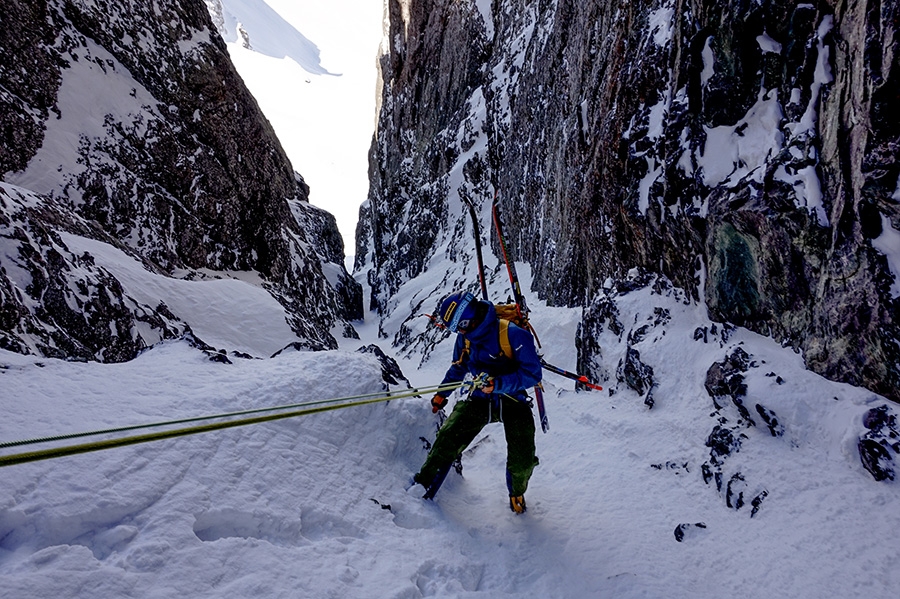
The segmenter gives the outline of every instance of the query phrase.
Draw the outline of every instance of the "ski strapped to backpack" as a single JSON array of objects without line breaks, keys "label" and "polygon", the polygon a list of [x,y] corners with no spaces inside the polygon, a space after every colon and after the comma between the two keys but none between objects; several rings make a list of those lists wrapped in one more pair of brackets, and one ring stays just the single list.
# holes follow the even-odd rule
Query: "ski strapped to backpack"
[{"label": "ski strapped to backpack", "polygon": [[[501,326],[500,341],[501,349],[507,358],[514,359],[514,354],[508,340],[508,326],[510,322],[530,332],[533,336],[539,349],[540,341],[529,320],[529,311],[518,277],[514,262],[509,259],[507,251],[502,221],[500,216],[499,195],[498,190],[494,196],[492,204],[492,217],[503,259],[506,265],[514,297],[514,304],[494,304]],[[479,278],[483,300],[489,301],[482,255],[482,245],[476,209],[470,198],[460,195],[468,210],[472,221]],[[540,361],[544,369],[577,382],[588,388],[601,391],[603,387],[590,381],[586,376],[573,373],[548,363],[541,356]],[[534,388],[542,430],[546,433],[549,429],[549,423],[544,403],[542,385],[538,384]],[[441,326],[440,322],[431,315],[427,315],[436,325]],[[462,359],[468,353],[469,343],[467,339]]]},{"label": "ski strapped to backpack", "polygon": [[[539,348],[540,342],[533,328],[528,320],[528,309],[519,282],[514,262],[509,259],[507,252],[502,222],[500,217],[499,192],[495,192],[492,207],[492,216],[503,258],[506,264],[513,291],[518,319],[512,321],[533,333]],[[547,370],[575,381],[590,389],[602,391],[603,387],[592,382],[586,376],[571,372],[553,365],[541,358],[541,364]]]},{"label": "ski strapped to backpack", "polygon": [[[532,333],[539,348],[540,346],[538,338],[528,320],[528,309],[522,293],[514,263],[509,259],[506,249],[502,223],[499,212],[499,192],[495,191],[492,207],[492,216],[504,261],[506,265],[515,300],[515,321],[517,325],[524,328]],[[543,397],[543,386],[539,382],[534,388],[536,402],[542,430],[546,434],[549,429],[549,422]],[[543,359],[540,360],[543,366]]]},{"label": "ski strapped to backpack", "polygon": [[475,242],[476,255],[480,285],[482,293],[483,300],[488,301],[488,294],[483,263],[481,237],[479,224],[474,204],[467,196],[459,195],[468,208],[473,226],[473,231]]}]

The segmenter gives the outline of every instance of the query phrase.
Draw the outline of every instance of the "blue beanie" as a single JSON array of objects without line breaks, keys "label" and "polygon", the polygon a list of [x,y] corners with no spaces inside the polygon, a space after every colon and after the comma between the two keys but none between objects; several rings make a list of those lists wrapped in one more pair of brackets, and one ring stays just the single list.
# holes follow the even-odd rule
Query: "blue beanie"
[{"label": "blue beanie", "polygon": [[451,295],[442,302],[439,315],[440,321],[452,332],[459,332],[460,327],[460,323],[466,324],[466,321],[470,321],[475,317],[477,301],[474,295],[469,292],[458,292]]}]

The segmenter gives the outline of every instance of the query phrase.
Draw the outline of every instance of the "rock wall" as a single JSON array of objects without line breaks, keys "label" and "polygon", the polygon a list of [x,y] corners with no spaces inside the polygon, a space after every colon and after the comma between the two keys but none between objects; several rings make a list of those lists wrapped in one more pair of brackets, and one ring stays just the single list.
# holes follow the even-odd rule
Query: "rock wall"
[{"label": "rock wall", "polygon": [[[0,173],[6,182],[44,197],[56,217],[52,223],[40,221],[41,210],[32,210],[26,220],[38,227],[78,228],[80,233],[117,240],[166,273],[203,276],[200,271],[257,270],[271,292],[288,310],[290,325],[310,348],[337,347],[329,331],[342,323],[346,334],[355,335],[347,321],[361,313],[361,289],[343,269],[343,250],[334,221],[307,203],[308,189],[291,166],[272,129],[235,70],[203,0],[150,1],[124,0],[0,0]],[[41,300],[30,292],[30,299],[4,294],[4,314],[37,313],[27,306]],[[19,327],[4,327],[5,347],[34,346]],[[27,262],[13,246],[8,248],[1,267]],[[98,345],[74,330],[68,333],[84,347]],[[45,324],[54,317],[49,306],[39,306],[47,314],[37,319]],[[24,215],[7,213],[5,221],[23,222]],[[16,236],[4,230],[4,247]],[[92,351],[91,358],[103,359],[103,352]]]},{"label": "rock wall", "polygon": [[[630,2],[555,0],[388,0],[390,23],[381,70],[384,86],[378,133],[372,149],[370,198],[361,214],[356,268],[368,271],[374,307],[386,314],[399,287],[426,270],[430,258],[440,252],[462,261],[468,239],[459,200],[466,195],[483,207],[497,192],[507,218],[512,256],[533,266],[535,293],[554,304],[591,306],[608,278],[621,279],[633,268],[662,274],[706,304],[713,319],[758,330],[803,351],[809,367],[825,376],[863,386],[898,400],[900,352],[894,265],[900,222],[900,120],[891,109],[900,99],[900,6],[890,1],[849,2],[653,0]],[[579,366],[590,369],[599,348],[582,338]],[[582,331],[596,330],[595,311],[585,309]]]},{"label": "rock wall", "polygon": [[[117,362],[130,360],[140,351],[160,340],[184,336],[190,333],[190,328],[163,304],[147,305],[130,296],[115,275],[97,263],[92,255],[69,248],[60,234],[64,231],[100,240],[141,259],[135,252],[91,223],[55,201],[0,182],[0,331],[0,348],[15,352],[63,359]],[[143,259],[145,269],[159,272],[158,267]]]}]

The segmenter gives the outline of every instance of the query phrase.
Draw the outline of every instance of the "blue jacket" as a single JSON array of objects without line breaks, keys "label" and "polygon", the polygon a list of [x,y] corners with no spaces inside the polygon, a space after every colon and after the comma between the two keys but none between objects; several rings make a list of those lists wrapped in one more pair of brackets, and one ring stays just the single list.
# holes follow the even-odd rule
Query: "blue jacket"
[{"label": "blue jacket", "polygon": [[[538,384],[542,378],[542,369],[532,334],[510,322],[508,330],[509,341],[515,358],[511,360],[504,355],[500,345],[500,323],[493,305],[489,304],[488,312],[481,324],[469,334],[458,334],[453,353],[453,364],[448,370],[442,382],[444,384],[462,381],[467,372],[475,376],[485,372],[494,379],[494,394],[505,394],[521,401],[528,401],[526,390]],[[469,354],[461,361],[465,348],[465,339],[470,341]],[[486,396],[479,390],[475,390],[473,396]]]}]

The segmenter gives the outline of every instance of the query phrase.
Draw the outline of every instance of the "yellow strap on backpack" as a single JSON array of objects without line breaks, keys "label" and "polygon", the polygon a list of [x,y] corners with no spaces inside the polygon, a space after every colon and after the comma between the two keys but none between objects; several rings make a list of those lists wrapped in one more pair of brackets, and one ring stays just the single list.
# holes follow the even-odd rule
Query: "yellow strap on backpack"
[{"label": "yellow strap on backpack", "polygon": [[[503,355],[509,359],[514,359],[514,354],[509,339],[509,332],[508,332],[510,321],[503,319],[499,319],[499,344]],[[455,364],[463,364],[465,360],[470,352],[470,342],[468,339],[464,339],[465,346],[460,358]]]},{"label": "yellow strap on backpack", "polygon": [[507,319],[499,319],[500,327],[499,342],[502,353],[509,359],[513,359],[514,357],[513,351],[509,339],[509,333],[508,331],[510,323]]}]

